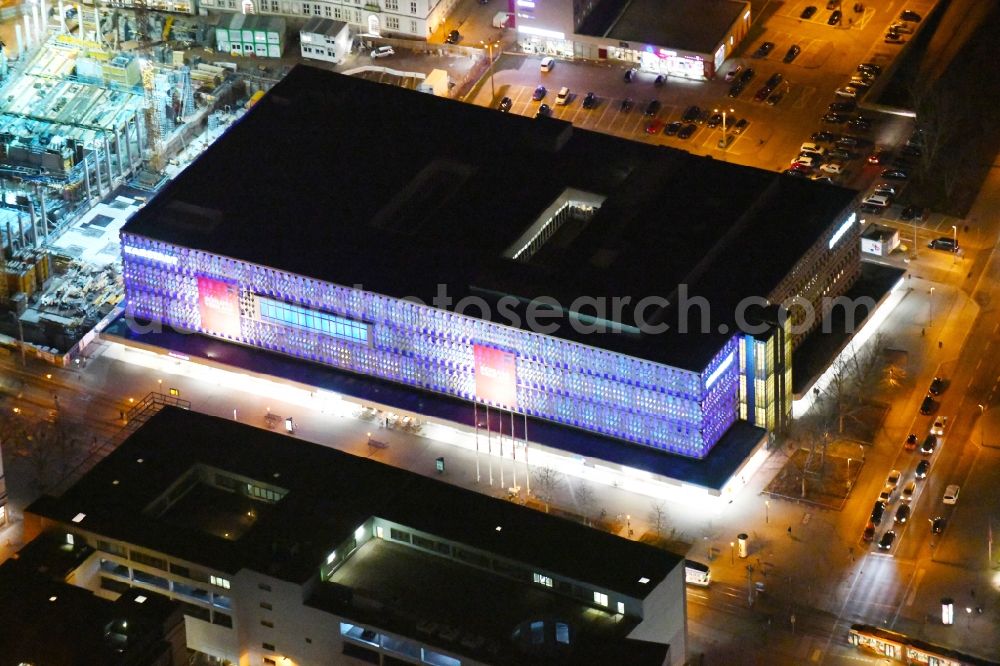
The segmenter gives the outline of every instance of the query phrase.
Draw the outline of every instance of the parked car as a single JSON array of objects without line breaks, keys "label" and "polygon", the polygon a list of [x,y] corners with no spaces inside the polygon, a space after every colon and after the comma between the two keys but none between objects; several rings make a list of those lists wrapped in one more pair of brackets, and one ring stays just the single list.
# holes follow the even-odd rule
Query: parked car
[{"label": "parked car", "polygon": [[891,473],[887,476],[886,485],[890,485],[894,488],[897,486],[901,477],[901,473],[898,469],[894,469],[889,472]]},{"label": "parked car", "polygon": [[749,124],[749,122],[746,118],[742,118],[732,125],[732,133],[737,135],[741,134],[745,131]]},{"label": "parked car", "polygon": [[901,34],[913,34],[914,30],[913,26],[909,23],[905,22],[894,22],[889,26],[889,31]]},{"label": "parked car", "polygon": [[912,205],[908,205],[902,209],[900,215],[900,219],[904,221],[911,221],[918,217],[918,208]]},{"label": "parked car", "polygon": [[842,12],[838,9],[833,11],[827,22],[829,25],[834,26],[839,24],[841,20],[842,16]]},{"label": "parked car", "polygon": [[915,433],[910,433],[907,437],[904,442],[904,451],[914,451],[917,447],[918,438]]},{"label": "parked car", "polygon": [[661,75],[657,75],[654,81],[654,86],[658,87],[662,87],[664,84],[666,79],[664,75],[660,74]]},{"label": "parked car", "polygon": [[371,58],[376,59],[391,56],[395,54],[393,47],[389,46],[379,46],[371,51]]},{"label": "parked car", "polygon": [[919,462],[915,470],[915,477],[918,479],[925,479],[929,472],[930,465],[930,461],[926,459]]},{"label": "parked car", "polygon": [[896,534],[892,529],[884,533],[878,544],[879,550],[890,550],[894,542]]},{"label": "parked car", "polygon": [[911,480],[904,486],[901,492],[900,499],[904,502],[908,502],[912,501],[915,491],[916,485],[915,481]]},{"label": "parked car", "polygon": [[893,497],[894,491],[895,490],[894,486],[889,485],[885,485],[879,495],[878,501],[887,504],[891,502]]},{"label": "parked car", "polygon": [[908,179],[908,174],[904,171],[896,169],[887,169],[881,172],[881,177],[894,180],[904,180]]},{"label": "parked car", "polygon": [[773,50],[774,46],[774,42],[764,41],[753,54],[753,57],[758,58],[764,58]]},{"label": "parked car", "polygon": [[943,503],[951,505],[956,504],[960,489],[959,485],[952,484],[947,486],[942,499]]},{"label": "parked car", "polygon": [[725,78],[725,82],[730,82],[734,81],[739,74],[743,71],[743,65],[738,65],[731,69],[726,73]]},{"label": "parked car", "polygon": [[745,86],[745,84],[741,82],[735,82],[730,88],[728,93],[729,97],[734,98],[738,97],[742,92]]},{"label": "parked car", "polygon": [[855,158],[855,154],[849,151],[840,148],[836,148],[828,152],[829,158],[845,161],[850,160]]},{"label": "parked car", "polygon": [[852,101],[836,101],[829,104],[828,111],[838,113],[848,113],[856,110],[856,102]]},{"label": "parked car", "polygon": [[783,76],[779,73],[774,73],[766,82],[766,86],[772,89],[776,88],[783,80]]},{"label": "parked car", "polygon": [[760,87],[754,96],[754,101],[761,102],[765,100],[771,92],[771,88],[766,85]]},{"label": "parked car", "polygon": [[445,41],[448,44],[457,44],[461,40],[461,36],[458,30],[454,29],[447,34]]},{"label": "parked car", "polygon": [[512,102],[511,98],[504,96],[500,102],[498,107],[500,111],[505,113],[509,112],[512,106]]},{"label": "parked car", "polygon": [[547,91],[545,87],[539,84],[535,89],[532,95],[532,101],[539,101],[543,99],[546,95]]},{"label": "parked car", "polygon": [[661,102],[659,100],[653,99],[647,105],[644,111],[644,115],[648,116],[652,116],[659,112],[662,106]]},{"label": "parked car", "polygon": [[817,9],[815,6],[808,6],[800,13],[800,18],[805,19],[810,19],[816,13]]},{"label": "parked car", "polygon": [[568,104],[571,98],[571,93],[569,87],[564,86],[558,91],[555,103],[557,105],[563,106]]},{"label": "parked car", "polygon": [[621,112],[629,112],[634,106],[634,100],[631,98],[626,98],[621,101],[620,107]]},{"label": "parked car", "polygon": [[903,21],[909,21],[919,23],[922,19],[921,15],[911,10],[903,10],[900,15],[900,19]]},{"label": "parked car", "polygon": [[751,67],[747,67],[739,76],[739,81],[744,84],[748,83],[748,82],[754,78],[755,74],[755,70]]},{"label": "parked car", "polygon": [[833,142],[839,139],[839,135],[828,131],[817,131],[819,132],[814,132],[811,136],[812,141],[817,142]]},{"label": "parked car", "polygon": [[938,417],[934,422],[930,429],[930,434],[938,436],[943,436],[945,428],[947,424],[947,417]]},{"label": "parked car", "polygon": [[551,71],[555,63],[555,58],[546,56],[542,59],[540,63],[540,72],[547,72]]},{"label": "parked car", "polygon": [[844,115],[835,113],[828,113],[821,117],[822,122],[830,124],[842,124],[846,122],[848,118]]},{"label": "parked car", "polygon": [[938,396],[943,391],[944,387],[944,380],[940,377],[934,377],[929,387],[929,392],[931,395]]},{"label": "parked car", "polygon": [[664,129],[664,134],[670,136],[676,135],[682,127],[683,125],[680,121],[675,121],[668,124]]},{"label": "parked car", "polygon": [[928,434],[922,444],[920,450],[923,455],[932,455],[938,444],[938,439],[936,435]]},{"label": "parked car", "polygon": [[645,133],[652,135],[660,133],[663,130],[665,123],[662,119],[655,118],[648,122],[645,128]]},{"label": "parked car", "polygon": [[882,71],[882,66],[873,63],[867,62],[866,63],[862,63],[857,66],[857,71],[862,72],[866,72],[871,74],[877,77]]},{"label": "parked car", "polygon": [[582,103],[582,107],[585,109],[593,109],[597,104],[597,98],[594,92],[588,92],[585,97]]},{"label": "parked car", "polygon": [[797,56],[801,51],[801,47],[797,45],[792,45],[788,50],[783,58],[783,62],[787,63],[791,63]]},{"label": "parked car", "polygon": [[945,250],[953,252],[957,251],[958,247],[959,247],[954,238],[950,237],[942,237],[935,239],[928,243],[928,248],[934,249]]},{"label": "parked car", "polygon": [[902,524],[906,523],[910,515],[911,509],[908,504],[900,504],[895,513],[894,522]]},{"label": "parked car", "polygon": [[938,516],[931,520],[931,528],[932,534],[941,534],[946,524],[945,518]]},{"label": "parked car", "polygon": [[694,134],[697,129],[696,124],[688,123],[679,131],[677,135],[679,139],[688,139]]},{"label": "parked car", "polygon": [[800,178],[808,177],[806,173],[798,169],[789,168],[781,172],[783,175]]},{"label": "parked car", "polygon": [[548,105],[543,103],[539,107],[535,115],[535,118],[538,118],[546,116],[551,116],[551,109]]},{"label": "parked car", "polygon": [[880,525],[882,518],[883,518],[886,507],[885,503],[876,500],[871,513],[870,520],[876,526]]},{"label": "parked car", "polygon": [[852,99],[857,97],[857,90],[851,87],[842,87],[835,90],[835,94],[838,96]]},{"label": "parked car", "polygon": [[778,91],[770,94],[766,100],[766,104],[770,106],[775,106],[783,99],[784,93],[780,91]]},{"label": "parked car", "polygon": [[852,129],[859,131],[866,131],[870,130],[872,126],[872,122],[870,119],[859,116],[849,121],[848,126]]},{"label": "parked car", "polygon": [[902,44],[906,41],[899,33],[889,32],[885,35],[884,43],[891,44]]},{"label": "parked car", "polygon": [[843,167],[840,163],[832,162],[831,163],[823,164],[820,168],[820,170],[830,174],[835,174],[837,175],[845,173]]},{"label": "parked car", "polygon": [[715,128],[719,126],[722,121],[722,117],[721,113],[715,113],[707,120],[707,127],[711,128]]},{"label": "parked car", "polygon": [[863,532],[862,537],[863,542],[872,542],[874,538],[875,530],[875,524],[869,520]]},{"label": "parked car", "polygon": [[682,121],[686,123],[692,122],[698,118],[701,112],[700,107],[693,105],[687,108],[684,113],[682,117]]},{"label": "parked car", "polygon": [[624,76],[624,81],[628,83],[632,82],[636,76],[637,70],[634,68],[630,68],[625,71]]}]

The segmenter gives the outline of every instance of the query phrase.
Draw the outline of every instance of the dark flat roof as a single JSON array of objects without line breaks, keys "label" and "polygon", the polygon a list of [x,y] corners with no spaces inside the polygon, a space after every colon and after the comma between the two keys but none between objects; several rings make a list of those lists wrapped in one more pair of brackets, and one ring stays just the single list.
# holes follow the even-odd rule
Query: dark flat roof
[{"label": "dark flat roof", "polygon": [[[712,332],[680,334],[677,307],[661,312],[672,331],[659,335],[630,333],[580,334],[563,318],[553,336],[701,372],[728,336],[717,332],[719,323],[732,327],[734,304],[745,296],[767,295],[855,197],[853,191],[583,130],[558,120],[536,120],[298,65],[239,121],[127,223],[126,232],[395,297],[414,296],[429,304],[443,283],[456,304],[466,294],[494,298],[507,293],[526,301],[549,295],[567,307],[580,297],[630,297],[618,320],[634,323],[634,308],[644,296],[673,297],[680,283],[712,303]],[[544,249],[544,262],[515,262],[501,256],[569,187],[606,197],[597,213],[571,238]]]},{"label": "dark flat roof", "polygon": [[585,35],[646,44],[692,52],[713,55],[716,48],[724,39],[732,26],[742,13],[750,10],[750,4],[733,0],[605,0],[588,17],[581,26],[578,32]]},{"label": "dark flat roof", "polygon": [[[610,613],[595,613],[592,605],[529,582],[519,582],[476,567],[456,565],[453,561],[399,544],[378,539],[369,541],[325,583],[317,586],[307,602],[311,606],[403,635],[419,636],[429,645],[457,651],[486,663],[517,664],[620,664],[623,653],[629,655],[628,664],[663,665],[669,645],[627,640],[627,635],[638,625],[639,619],[628,615],[620,619]],[[570,641],[558,659],[546,653],[534,654],[523,649],[510,637],[519,625],[525,635],[526,623],[537,620],[561,621],[571,626]],[[340,593],[341,586],[357,591],[362,600],[355,603],[353,597]],[[482,613],[485,598],[504,601],[489,604],[490,613]],[[446,637],[456,629],[459,634],[450,640]],[[475,595],[462,593],[474,589]]]},{"label": "dark flat roof", "polygon": [[[86,514],[79,527],[234,574],[244,567],[301,584],[317,573],[327,554],[348,539],[370,516],[378,516],[445,538],[641,599],[682,560],[664,551],[378,462],[252,426],[172,407],[164,407],[59,498],[44,496],[29,507],[27,511],[69,523],[78,513]],[[151,515],[143,510],[197,463],[275,485],[289,492],[268,508],[240,538],[231,540]],[[641,575],[653,580],[652,586],[637,584]]]},{"label": "dark flat roof", "polygon": [[[174,664],[174,660],[158,661],[171,648],[164,640],[171,631],[183,631],[182,605],[154,592],[137,589],[129,590],[113,602],[95,595],[89,590],[65,582],[61,578],[69,573],[62,568],[48,569],[50,563],[66,560],[62,546],[42,535],[19,552],[19,559],[9,559],[0,566],[0,663],[4,666],[28,663],[49,666],[77,666],[88,664],[143,666],[153,663]],[[128,623],[129,645],[121,653],[105,637],[108,623],[122,620]],[[135,601],[140,595],[145,597],[141,604]]]},{"label": "dark flat roof", "polygon": [[[443,419],[473,427],[474,413],[468,402],[442,394],[422,390],[301,360],[200,335],[171,332],[167,327],[160,333],[136,333],[119,318],[103,332],[103,336],[130,344],[175,351],[189,357],[269,376],[282,378],[410,412]],[[645,446],[632,444],[549,421],[528,417],[530,440],[578,455],[588,460],[599,460],[638,469],[719,492],[765,435],[765,430],[738,419],[702,459],[674,455]],[[517,437],[524,436],[521,422],[516,422]]]}]

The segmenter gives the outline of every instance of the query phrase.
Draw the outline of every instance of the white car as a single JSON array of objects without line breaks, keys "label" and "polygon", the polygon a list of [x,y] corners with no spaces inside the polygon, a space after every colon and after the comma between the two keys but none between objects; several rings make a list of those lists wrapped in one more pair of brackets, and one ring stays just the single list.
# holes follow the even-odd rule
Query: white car
[{"label": "white car", "polygon": [[912,26],[908,23],[904,22],[895,22],[891,24],[889,30],[893,32],[904,34],[913,34],[914,30]]},{"label": "white car", "polygon": [[910,502],[913,498],[915,492],[916,486],[915,481],[911,480],[904,487],[901,492],[900,500],[904,502]]},{"label": "white car", "polygon": [[939,437],[943,435],[947,421],[948,417],[944,416],[936,419],[930,430],[930,433]]},{"label": "white car", "polygon": [[956,504],[960,489],[958,485],[954,484],[947,486],[943,498],[943,503],[952,505]]},{"label": "white car", "polygon": [[570,96],[570,89],[564,86],[560,90],[557,95],[555,103],[557,105],[565,105],[568,103]]},{"label": "white car", "polygon": [[386,57],[394,55],[394,49],[390,46],[380,46],[371,51],[371,58],[379,58]]},{"label": "white car", "polygon": [[900,470],[892,469],[889,474],[886,481],[886,485],[891,487],[895,489],[898,485],[901,475]]},{"label": "white car", "polygon": [[546,57],[541,60],[540,66],[540,72],[547,72],[551,71],[554,66],[555,62],[554,58],[550,57]]},{"label": "white car", "polygon": [[824,154],[825,150],[820,146],[815,143],[811,142],[806,142],[800,145],[800,153],[815,153],[820,155]]},{"label": "white car", "polygon": [[840,174],[844,173],[842,164],[836,163],[829,163],[821,166],[819,170],[832,174]]},{"label": "white car", "polygon": [[807,167],[812,167],[816,166],[816,161],[812,156],[804,155],[800,155],[791,161],[791,164],[796,165],[801,165]]},{"label": "white car", "polygon": [[835,94],[838,96],[852,99],[857,97],[857,92],[855,89],[847,87],[844,87],[836,89]]},{"label": "white car", "polygon": [[882,490],[878,498],[878,501],[887,504],[891,503],[895,487],[891,485],[886,485]]},{"label": "white car", "polygon": [[731,82],[741,73],[743,69],[743,65],[738,65],[729,71],[725,76],[725,82]]}]

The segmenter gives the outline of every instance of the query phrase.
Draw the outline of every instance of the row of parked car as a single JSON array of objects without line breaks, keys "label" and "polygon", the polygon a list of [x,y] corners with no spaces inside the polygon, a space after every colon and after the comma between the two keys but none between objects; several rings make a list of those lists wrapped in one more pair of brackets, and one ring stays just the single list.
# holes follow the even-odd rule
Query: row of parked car
[{"label": "row of parked car", "polygon": [[897,44],[902,44],[906,41],[903,35],[908,35],[913,34],[914,30],[913,23],[918,23],[923,19],[919,14],[911,10],[903,10],[898,21],[893,22],[888,29],[884,39],[884,43]]},{"label": "row of parked car", "polygon": [[[892,523],[902,525],[909,520],[911,513],[911,506],[917,490],[917,482],[926,479],[930,472],[931,466],[930,458],[936,451],[944,435],[948,422],[948,416],[937,416],[933,422],[919,449],[923,457],[916,465],[913,472],[914,478],[900,488],[902,473],[896,469],[891,470],[872,510],[869,521],[862,535],[863,540],[869,542],[873,541],[877,527],[882,523],[889,505],[898,497],[900,502],[895,511]],[[946,382],[940,377],[934,377],[928,389],[928,394],[921,404],[920,413],[926,415],[933,411],[934,397],[939,396],[946,386]],[[879,550],[890,550],[896,538],[895,529],[888,529],[878,541]],[[946,489],[942,499],[944,504],[952,505],[956,504],[960,489],[959,485],[951,484]],[[916,433],[912,433],[905,439],[903,447],[906,452],[916,452],[919,438]],[[943,530],[945,522],[944,517],[938,516],[931,520],[932,533],[938,534]]]}]

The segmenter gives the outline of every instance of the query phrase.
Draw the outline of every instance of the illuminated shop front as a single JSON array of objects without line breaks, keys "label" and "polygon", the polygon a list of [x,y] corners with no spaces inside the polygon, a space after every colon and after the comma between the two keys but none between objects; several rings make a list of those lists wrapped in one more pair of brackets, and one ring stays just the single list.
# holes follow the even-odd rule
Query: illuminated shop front
[{"label": "illuminated shop front", "polygon": [[597,0],[579,6],[545,0],[510,0],[520,50],[531,53],[613,62],[634,66],[645,72],[696,80],[713,78],[726,60],[740,45],[750,28],[750,4],[739,0],[633,0],[625,4],[615,0]]},{"label": "illuminated shop front", "polygon": [[220,256],[122,234],[127,314],[327,365],[534,416],[686,456],[702,458],[737,418],[738,388],[737,336],[729,340],[700,373],[673,367],[404,300],[313,279]]}]

